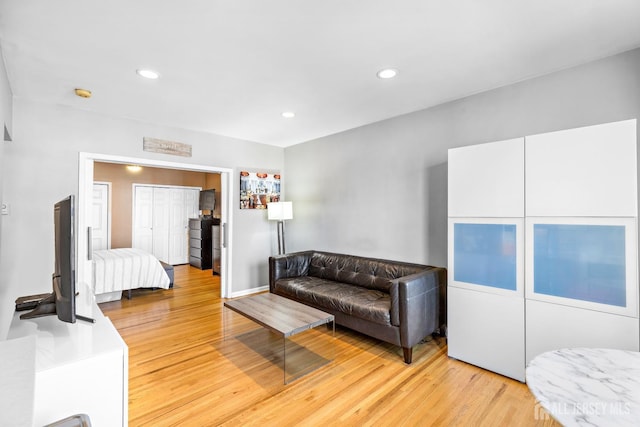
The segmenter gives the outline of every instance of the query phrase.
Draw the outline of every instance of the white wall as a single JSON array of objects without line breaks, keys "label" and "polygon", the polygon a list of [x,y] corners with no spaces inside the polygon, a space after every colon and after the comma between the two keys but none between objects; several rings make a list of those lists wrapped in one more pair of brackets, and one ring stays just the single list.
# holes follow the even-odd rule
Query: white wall
[{"label": "white wall", "polygon": [[12,102],[13,102],[11,89],[10,88],[4,61],[4,57],[0,49],[0,132],[0,141],[4,140],[4,130],[1,126],[5,126],[9,132],[12,136]]},{"label": "white wall", "polygon": [[476,95],[429,109],[391,119],[291,147],[285,149],[287,199],[294,202],[294,219],[287,223],[288,251],[315,249],[447,266],[447,148],[507,139],[557,130],[640,117],[640,48],[616,56]]},{"label": "white wall", "polygon": [[[5,125],[11,134],[12,126],[12,108],[13,103],[12,94],[9,85],[2,52],[0,49],[0,202],[4,202],[4,194],[3,190],[4,184],[5,154],[5,147],[12,142],[4,142],[4,127]],[[7,289],[2,278],[5,272],[2,263],[0,262],[0,304],[4,301],[7,293]],[[8,305],[1,305],[0,315],[4,316],[5,311],[11,311]],[[0,215],[0,242],[2,239],[2,227],[4,216]],[[0,339],[4,337],[2,325],[2,321],[0,318]],[[0,259],[1,261],[4,252],[2,244],[0,243]]]},{"label": "white wall", "polygon": [[[2,174],[5,180],[4,199],[11,204],[11,215],[3,217],[0,245],[2,252],[0,261],[2,296],[1,301],[0,338],[8,326],[14,299],[20,295],[46,292],[51,288],[50,277],[53,270],[53,204],[67,195],[78,193],[78,152],[86,152],[207,165],[234,169],[235,189],[240,185],[237,167],[283,170],[283,149],[221,136],[166,127],[154,126],[134,121],[97,115],[89,112],[58,106],[43,105],[32,101],[16,98],[14,102],[13,142],[5,147]],[[271,225],[266,218],[266,211],[239,211],[238,194],[232,194],[230,203],[234,213],[233,250],[233,292],[268,285],[267,259],[273,252]],[[145,152],[141,149],[144,135],[193,145],[192,158]]]}]

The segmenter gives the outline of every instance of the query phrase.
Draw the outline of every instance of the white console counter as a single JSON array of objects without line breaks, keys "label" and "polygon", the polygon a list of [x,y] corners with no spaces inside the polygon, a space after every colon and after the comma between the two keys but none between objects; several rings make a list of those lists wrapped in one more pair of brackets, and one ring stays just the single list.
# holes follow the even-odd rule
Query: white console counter
[{"label": "white console counter", "polygon": [[93,427],[126,426],[128,421],[128,348],[109,319],[104,316],[92,297],[89,301],[77,301],[77,312],[95,319],[95,324],[79,320],[72,324],[59,321],[55,315],[26,320],[19,319],[21,312],[15,313],[7,338],[12,339],[32,335],[36,335],[34,400],[33,405],[33,426],[41,426],[80,413],[88,414]]}]

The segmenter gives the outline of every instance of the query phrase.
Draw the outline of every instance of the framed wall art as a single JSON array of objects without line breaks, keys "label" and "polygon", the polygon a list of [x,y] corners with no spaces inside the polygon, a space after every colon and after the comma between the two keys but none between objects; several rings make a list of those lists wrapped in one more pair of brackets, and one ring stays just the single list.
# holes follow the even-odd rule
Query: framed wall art
[{"label": "framed wall art", "polygon": [[267,203],[280,201],[280,185],[281,177],[279,173],[244,170],[240,172],[240,209],[267,209]]}]

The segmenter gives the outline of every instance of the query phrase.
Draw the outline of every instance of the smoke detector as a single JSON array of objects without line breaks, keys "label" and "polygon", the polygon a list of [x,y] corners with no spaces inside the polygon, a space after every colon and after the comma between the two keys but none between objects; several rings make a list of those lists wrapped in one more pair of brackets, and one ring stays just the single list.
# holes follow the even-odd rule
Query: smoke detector
[{"label": "smoke detector", "polygon": [[77,88],[75,90],[75,94],[80,97],[86,98],[90,98],[92,95],[91,91],[85,89]]}]

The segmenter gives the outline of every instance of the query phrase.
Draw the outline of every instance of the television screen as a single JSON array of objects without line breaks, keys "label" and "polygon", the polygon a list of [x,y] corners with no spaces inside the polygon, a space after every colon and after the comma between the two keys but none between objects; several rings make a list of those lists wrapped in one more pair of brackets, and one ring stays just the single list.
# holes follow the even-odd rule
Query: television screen
[{"label": "television screen", "polygon": [[215,209],[216,202],[215,193],[215,189],[206,190],[200,191],[199,200],[199,210],[206,211],[211,211],[212,214]]},{"label": "television screen", "polygon": [[75,249],[74,195],[70,196],[56,203],[54,207],[54,271],[52,277],[53,292],[51,294],[39,295],[39,301],[33,310],[20,316],[22,320],[50,315],[56,315],[61,321],[75,323],[77,317],[84,320],[93,321],[92,319],[76,316],[75,307],[76,286]]},{"label": "television screen", "polygon": [[53,278],[53,284],[56,300],[55,302],[57,315],[60,320],[71,323],[75,322],[75,247],[74,214],[74,196],[72,195],[67,198],[55,204],[54,211],[55,243],[55,268]]}]

